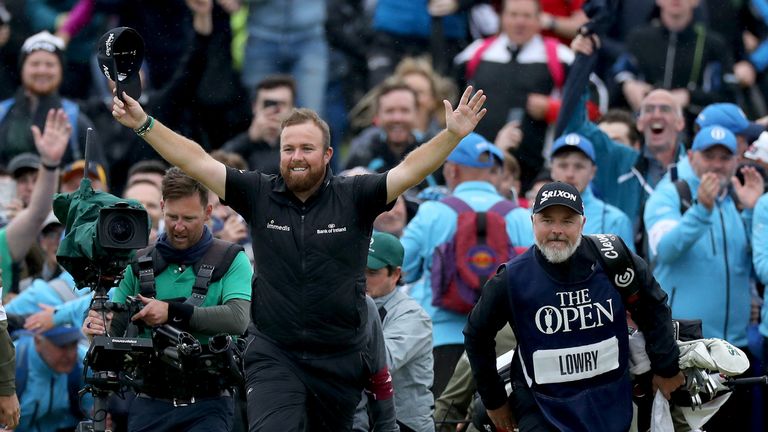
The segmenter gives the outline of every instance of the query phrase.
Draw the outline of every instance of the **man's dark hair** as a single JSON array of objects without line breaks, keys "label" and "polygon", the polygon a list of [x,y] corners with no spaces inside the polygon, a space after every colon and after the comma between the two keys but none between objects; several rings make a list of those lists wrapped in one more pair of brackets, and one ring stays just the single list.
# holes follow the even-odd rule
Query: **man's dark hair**
[{"label": "man's dark hair", "polygon": [[204,207],[208,205],[208,189],[198,181],[186,174],[177,167],[171,167],[165,173],[162,183],[162,194],[163,200],[169,200],[185,198],[193,195],[198,194],[201,203]]},{"label": "man's dark hair", "polygon": [[323,150],[327,150],[330,146],[330,133],[328,124],[323,120],[319,116],[315,111],[307,108],[294,108],[287,118],[281,123],[281,130],[287,128],[285,127],[308,123],[312,123],[321,130],[323,137]]},{"label": "man's dark hair", "polygon": [[597,123],[621,123],[627,125],[629,132],[629,138],[631,143],[639,142],[640,138],[640,134],[636,128],[636,119],[629,111],[622,109],[609,109],[600,119]]},{"label": "man's dark hair", "polygon": [[414,98],[415,107],[418,108],[418,97],[415,91],[402,80],[400,79],[393,79],[391,80],[387,80],[378,86],[376,92],[376,111],[378,112],[380,108],[380,102],[382,97],[390,93],[397,91],[404,91],[408,92],[412,94]]},{"label": "man's dark hair", "polygon": [[[387,276],[392,276],[397,266],[388,265],[385,267],[387,270]],[[403,285],[403,275],[402,272],[396,283],[397,286]]]},{"label": "man's dark hair", "polygon": [[227,166],[240,170],[248,170],[248,166],[247,163],[240,154],[219,149],[210,152],[211,157]]},{"label": "man's dark hair", "polygon": [[277,88],[286,87],[290,89],[291,93],[291,101],[295,106],[296,90],[296,82],[292,76],[283,74],[278,74],[274,75],[269,75],[256,84],[254,95],[258,95],[260,90],[269,90]]},{"label": "man's dark hair", "polygon": [[153,159],[148,160],[144,160],[137,162],[131,166],[127,174],[127,178],[130,179],[133,175],[143,173],[152,173],[161,175],[165,175],[168,166],[164,161]]}]

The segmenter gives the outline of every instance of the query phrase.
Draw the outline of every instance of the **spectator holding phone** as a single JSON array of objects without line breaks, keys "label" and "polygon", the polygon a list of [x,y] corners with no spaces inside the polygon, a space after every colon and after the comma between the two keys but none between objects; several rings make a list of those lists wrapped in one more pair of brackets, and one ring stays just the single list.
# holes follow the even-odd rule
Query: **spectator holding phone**
[{"label": "spectator holding phone", "polygon": [[286,75],[273,75],[265,78],[257,84],[255,98],[252,105],[253,119],[247,131],[243,132],[224,144],[222,150],[239,154],[246,160],[251,170],[258,170],[267,174],[277,174],[279,170],[279,140],[281,123],[294,106],[296,91],[296,85],[294,79]]}]

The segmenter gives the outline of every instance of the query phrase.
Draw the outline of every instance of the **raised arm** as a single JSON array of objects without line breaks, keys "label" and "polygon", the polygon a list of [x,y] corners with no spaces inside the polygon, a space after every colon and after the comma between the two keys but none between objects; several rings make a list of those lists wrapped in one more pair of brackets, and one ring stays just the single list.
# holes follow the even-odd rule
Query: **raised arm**
[{"label": "raised arm", "polygon": [[446,112],[446,129],[441,132],[433,138],[413,151],[399,164],[390,170],[387,176],[387,201],[391,202],[408,189],[418,184],[427,176],[439,168],[451,152],[465,136],[474,130],[478,122],[483,118],[487,111],[483,106],[486,97],[480,89],[472,96],[473,86],[468,86],[464,92],[455,110],[447,100],[443,101]]},{"label": "raised arm", "polygon": [[142,138],[154,148],[163,158],[203,184],[221,198],[225,198],[226,166],[215,160],[197,143],[173,131],[158,121],[149,117],[138,102],[124,92],[123,96],[124,102],[114,96],[112,116],[121,124],[131,128],[139,133],[143,128],[144,132]]},{"label": "raised arm", "polygon": [[37,126],[32,126],[32,132],[37,150],[40,155],[41,164],[31,197],[29,206],[17,215],[7,226],[6,234],[12,260],[17,261],[24,257],[33,243],[37,241],[38,234],[45,219],[51,210],[53,194],[56,190],[59,173],[58,167],[68,144],[72,129],[67,117],[63,109],[54,110],[50,109],[47,115],[43,133]]}]

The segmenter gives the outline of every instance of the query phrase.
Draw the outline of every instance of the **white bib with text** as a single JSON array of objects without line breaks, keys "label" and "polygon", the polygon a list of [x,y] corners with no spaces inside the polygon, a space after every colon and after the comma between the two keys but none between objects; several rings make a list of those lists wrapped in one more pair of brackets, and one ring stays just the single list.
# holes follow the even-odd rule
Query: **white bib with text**
[{"label": "white bib with text", "polygon": [[569,348],[546,350],[539,350],[533,353],[533,358],[535,381],[539,384],[546,384],[568,382],[590,378],[619,368],[619,347],[618,340],[615,336],[594,344]]}]

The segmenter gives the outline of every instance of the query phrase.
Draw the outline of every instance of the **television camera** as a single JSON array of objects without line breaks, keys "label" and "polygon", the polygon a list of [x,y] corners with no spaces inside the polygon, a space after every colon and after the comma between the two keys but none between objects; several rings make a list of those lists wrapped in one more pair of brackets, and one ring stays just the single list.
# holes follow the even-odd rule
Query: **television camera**
[{"label": "television camera", "polygon": [[[239,360],[243,342],[224,334],[211,337],[205,346],[192,335],[168,325],[146,328],[141,321],[133,323],[127,318],[128,324],[120,334],[107,334],[93,337],[84,361],[85,386],[79,394],[91,393],[94,398],[94,411],[93,418],[78,425],[77,431],[106,431],[107,398],[112,394],[121,394],[128,390],[139,392],[158,384],[158,373],[193,371],[198,376],[208,374],[224,387],[239,385],[243,380]],[[58,194],[54,200],[54,213],[65,225],[66,233],[57,252],[59,263],[72,274],[77,286],[92,288],[93,297],[90,308],[102,315],[104,322],[108,311],[130,317],[139,312],[144,305],[138,298],[129,297],[125,303],[110,302],[108,292],[119,284],[126,268],[131,262],[136,250],[147,246],[150,226],[148,214],[138,202],[119,198],[91,188],[90,179],[82,179],[79,190],[69,194]],[[179,386],[180,398],[196,389]]]}]

